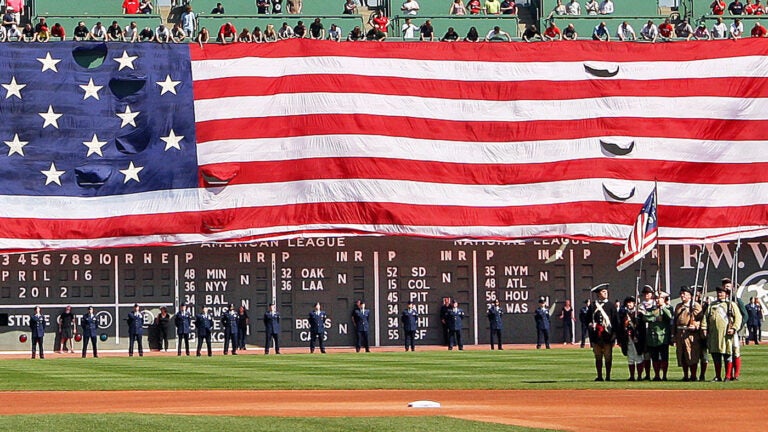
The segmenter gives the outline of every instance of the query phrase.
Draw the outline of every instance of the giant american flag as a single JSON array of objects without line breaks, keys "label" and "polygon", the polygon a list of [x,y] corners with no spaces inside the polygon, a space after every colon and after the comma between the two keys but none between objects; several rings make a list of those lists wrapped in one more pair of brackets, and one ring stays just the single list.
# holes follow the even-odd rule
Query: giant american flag
[{"label": "giant american flag", "polygon": [[[674,243],[768,235],[768,98],[768,43],[758,40],[663,44],[569,42],[546,44],[341,43],[294,40],[270,44],[194,45],[67,43],[0,44],[0,141],[8,149],[0,154],[0,249],[22,249],[170,244],[245,240],[301,235],[366,234],[495,239],[561,237],[623,243],[646,197],[658,181],[659,240]],[[80,58],[104,60],[87,66]]]}]

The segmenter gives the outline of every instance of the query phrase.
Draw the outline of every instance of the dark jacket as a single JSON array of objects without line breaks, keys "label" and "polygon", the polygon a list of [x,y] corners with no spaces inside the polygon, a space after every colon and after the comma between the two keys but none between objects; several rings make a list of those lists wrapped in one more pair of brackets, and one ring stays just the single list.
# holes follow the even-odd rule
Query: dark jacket
[{"label": "dark jacket", "polygon": [[128,327],[128,331],[129,335],[137,335],[141,336],[144,332],[143,326],[144,322],[143,314],[140,312],[137,313],[132,311],[129,314],[127,318]]},{"label": "dark jacket", "polygon": [[178,335],[190,334],[191,330],[191,326],[192,316],[190,312],[186,311],[184,312],[180,311],[175,314],[174,320]]},{"label": "dark jacket", "polygon": [[462,328],[462,320],[465,316],[464,311],[459,308],[455,310],[450,308],[447,314],[447,325],[449,330],[460,331]]},{"label": "dark jacket", "polygon": [[363,310],[357,309],[353,312],[354,321],[356,328],[357,332],[369,332],[369,324],[370,310],[368,309]]},{"label": "dark jacket", "polygon": [[98,328],[98,323],[96,315],[90,315],[86,314],[82,316],[81,320],[82,336],[87,339],[97,336]]},{"label": "dark jacket", "polygon": [[47,325],[45,317],[42,315],[34,315],[34,314],[30,316],[30,328],[32,337],[37,337],[39,338],[44,337],[46,324]]},{"label": "dark jacket", "polygon": [[236,311],[228,311],[221,316],[221,322],[224,332],[231,335],[238,335],[238,315]]},{"label": "dark jacket", "polygon": [[544,330],[549,331],[551,327],[550,317],[549,313],[547,309],[543,307],[540,307],[535,310],[534,315],[537,330]]},{"label": "dark jacket", "polygon": [[491,330],[502,330],[503,326],[502,319],[503,312],[501,308],[493,305],[488,309],[487,315],[489,322]]},{"label": "dark jacket", "polygon": [[213,327],[213,317],[209,314],[198,314],[195,320],[196,330],[198,337],[205,337],[210,335]]},{"label": "dark jacket", "polygon": [[406,309],[401,312],[401,318],[403,325],[403,330],[406,332],[412,332],[417,330],[417,322],[418,314],[415,309],[412,310]]},{"label": "dark jacket", "polygon": [[317,334],[321,334],[321,335],[325,333],[325,322],[327,319],[327,314],[323,311],[318,312],[313,310],[313,311],[309,313],[309,323],[311,332]]},{"label": "dark jacket", "polygon": [[265,330],[267,335],[279,335],[281,330],[280,325],[280,317],[279,313],[275,311],[276,312],[267,312],[264,314],[263,321],[265,326]]}]

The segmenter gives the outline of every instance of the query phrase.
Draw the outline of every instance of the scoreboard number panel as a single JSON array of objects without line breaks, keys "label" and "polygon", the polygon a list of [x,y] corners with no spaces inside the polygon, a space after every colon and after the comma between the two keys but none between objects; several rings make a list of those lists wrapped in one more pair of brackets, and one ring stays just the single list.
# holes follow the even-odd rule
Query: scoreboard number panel
[{"label": "scoreboard number panel", "polygon": [[[172,315],[183,301],[198,311],[205,304],[218,316],[231,303],[249,309],[248,343],[261,346],[265,341],[262,317],[269,303],[275,302],[282,317],[283,346],[308,346],[309,333],[307,317],[316,301],[321,301],[330,319],[327,325],[328,346],[353,346],[356,332],[350,316],[357,300],[364,300],[372,313],[369,340],[377,346],[401,345],[403,337],[399,315],[410,300],[419,313],[417,344],[441,344],[443,338],[439,313],[443,297],[455,298],[466,313],[463,332],[464,343],[486,344],[489,340],[487,307],[498,298],[504,312],[504,343],[531,343],[535,341],[533,312],[542,296],[552,307],[553,341],[559,341],[562,323],[556,318],[566,298],[578,312],[592,285],[609,282],[611,299],[620,300],[634,294],[638,276],[641,285],[657,283],[676,298],[680,285],[693,285],[700,246],[662,246],[658,258],[655,250],[644,260],[642,272],[637,264],[620,273],[614,267],[621,246],[558,239],[502,242],[421,239],[406,237],[336,237],[266,241],[243,244],[209,244],[188,246],[40,252],[0,255],[0,324],[0,348],[6,350],[27,349],[17,341],[20,334],[28,332],[28,317],[35,305],[40,305],[49,320],[48,332],[54,333],[56,318],[67,304],[80,316],[90,304],[98,311],[100,329],[110,337],[106,347],[127,348],[126,316],[136,302],[146,311],[145,323],[152,347],[158,346],[155,318],[164,305]],[[768,289],[764,275],[768,264],[768,240],[743,240],[738,263],[732,262],[736,243],[718,243],[705,246],[710,260],[710,293],[722,277],[730,277],[733,265],[738,265],[739,279],[748,283],[738,290],[744,301],[757,296],[768,312]],[[223,335],[218,319],[214,328],[213,341],[223,342]]]}]

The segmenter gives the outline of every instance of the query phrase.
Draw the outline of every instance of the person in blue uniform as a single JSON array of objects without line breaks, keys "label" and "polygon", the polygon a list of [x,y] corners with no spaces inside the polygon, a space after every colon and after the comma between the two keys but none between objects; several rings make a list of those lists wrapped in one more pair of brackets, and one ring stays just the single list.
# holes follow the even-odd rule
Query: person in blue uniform
[{"label": "person in blue uniform", "polygon": [[417,325],[418,313],[413,303],[414,302],[409,302],[401,314],[401,320],[403,324],[404,343],[405,351],[408,351],[410,346],[410,351],[415,351],[415,337],[417,329]]},{"label": "person in blue uniform", "polygon": [[268,310],[264,315],[263,320],[265,327],[266,339],[264,347],[265,347],[265,355],[269,355],[270,347],[274,342],[274,349],[276,354],[280,354],[280,350],[279,337],[281,329],[280,326],[280,315],[276,309],[276,305],[273,303],[268,306]]},{"label": "person in blue uniform", "polygon": [[490,326],[490,346],[492,351],[494,348],[494,340],[496,338],[498,350],[503,350],[501,336],[503,327],[502,318],[503,312],[500,307],[500,303],[498,299],[496,299],[488,310],[487,315]]},{"label": "person in blue uniform", "polygon": [[30,325],[32,344],[31,358],[36,359],[36,349],[39,348],[39,358],[44,359],[43,341],[45,333],[45,328],[47,324],[45,317],[42,315],[40,306],[35,306],[33,313],[30,317]]},{"label": "person in blue uniform", "polygon": [[462,321],[465,316],[464,310],[460,309],[457,301],[453,301],[452,307],[447,314],[447,319],[449,335],[449,341],[448,349],[452,351],[454,346],[458,346],[458,350],[463,350],[463,346],[461,334],[462,326]]},{"label": "person in blue uniform", "polygon": [[544,298],[540,298],[538,302],[539,306],[534,312],[537,334],[537,349],[541,349],[542,345],[545,345],[546,349],[550,349],[549,334],[551,327],[550,316],[545,304],[546,302]]},{"label": "person in blue uniform", "polygon": [[129,340],[129,356],[133,357],[134,347],[134,342],[136,342],[138,346],[138,353],[141,358],[143,355],[143,345],[142,338],[144,330],[143,328],[144,322],[144,318],[143,314],[140,310],[140,306],[138,304],[134,304],[132,313],[131,311],[127,317]]},{"label": "person in blue uniform", "polygon": [[354,310],[353,315],[353,319],[356,330],[356,352],[360,352],[362,346],[365,350],[365,352],[370,352],[368,336],[369,332],[369,326],[370,310],[366,309],[366,303],[361,301],[360,303],[360,307]]},{"label": "person in blue uniform", "polygon": [[310,352],[314,354],[315,348],[315,341],[317,338],[321,352],[322,353],[326,353],[324,341],[325,333],[325,324],[327,319],[327,314],[322,309],[321,303],[317,302],[314,307],[313,311],[309,313],[310,337]]},{"label": "person in blue uniform", "polygon": [[209,357],[212,356],[211,339],[211,333],[213,326],[213,317],[210,313],[208,307],[204,306],[202,309],[200,314],[196,315],[195,322],[198,342],[197,343],[196,356],[200,358],[203,342],[205,341],[207,348],[207,353]]},{"label": "person in blue uniform", "polygon": [[182,352],[182,343],[184,343],[186,350],[186,355],[190,356],[189,343],[189,338],[191,331],[192,314],[187,309],[187,305],[183,302],[180,306],[180,310],[175,314],[174,321],[177,332],[177,356],[181,356]]},{"label": "person in blue uniform", "polygon": [[228,309],[223,314],[221,318],[221,322],[224,332],[224,355],[227,355],[231,342],[231,351],[232,355],[237,355],[236,348],[237,350],[238,322],[238,315],[233,304],[230,304]]},{"label": "person in blue uniform", "polygon": [[747,346],[751,340],[756,344],[759,344],[760,340],[763,317],[763,310],[758,297],[752,297],[746,306],[747,316],[747,320],[748,336],[745,343]]},{"label": "person in blue uniform", "polygon": [[579,312],[579,321],[581,325],[581,340],[580,347],[585,348],[589,327],[589,322],[590,322],[588,313],[591,301],[590,299],[586,299],[583,306]]},{"label": "person in blue uniform", "polygon": [[82,316],[81,321],[82,334],[83,338],[82,358],[86,358],[88,343],[90,342],[92,346],[94,358],[98,358],[97,346],[98,332],[98,322],[92,306],[89,306],[87,313]]}]

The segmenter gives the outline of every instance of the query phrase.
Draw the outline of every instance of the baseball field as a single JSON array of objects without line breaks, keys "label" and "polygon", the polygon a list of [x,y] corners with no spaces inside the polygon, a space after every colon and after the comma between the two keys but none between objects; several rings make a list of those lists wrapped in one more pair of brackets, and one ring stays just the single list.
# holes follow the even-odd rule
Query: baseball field
[{"label": "baseball field", "polygon": [[[764,345],[743,347],[743,372],[739,381],[723,383],[703,382],[681,382],[681,372],[672,362],[668,382],[629,382],[625,358],[615,348],[613,381],[595,383],[591,350],[558,346],[551,350],[536,350],[529,346],[509,346],[503,351],[489,351],[484,345],[451,352],[439,347],[424,347],[416,352],[401,352],[392,348],[370,353],[354,353],[347,349],[330,349],[328,354],[308,354],[306,349],[288,349],[280,355],[263,356],[261,350],[251,349],[237,356],[179,357],[174,353],[148,353],[142,358],[128,358],[125,353],[102,353],[101,358],[81,359],[79,354],[47,354],[46,360],[32,360],[22,355],[7,355],[0,359],[0,430],[113,430],[219,430],[224,429],[276,431],[318,430],[323,431],[484,431],[491,427],[498,431],[547,430],[602,431],[642,429],[714,431],[727,429],[735,419],[745,427],[762,430],[768,385],[768,362]],[[728,416],[710,415],[707,422],[676,423],[681,413],[694,409],[700,413],[728,412]],[[409,408],[407,403],[419,400],[439,401],[441,408]],[[714,377],[711,365],[707,377]]]}]

